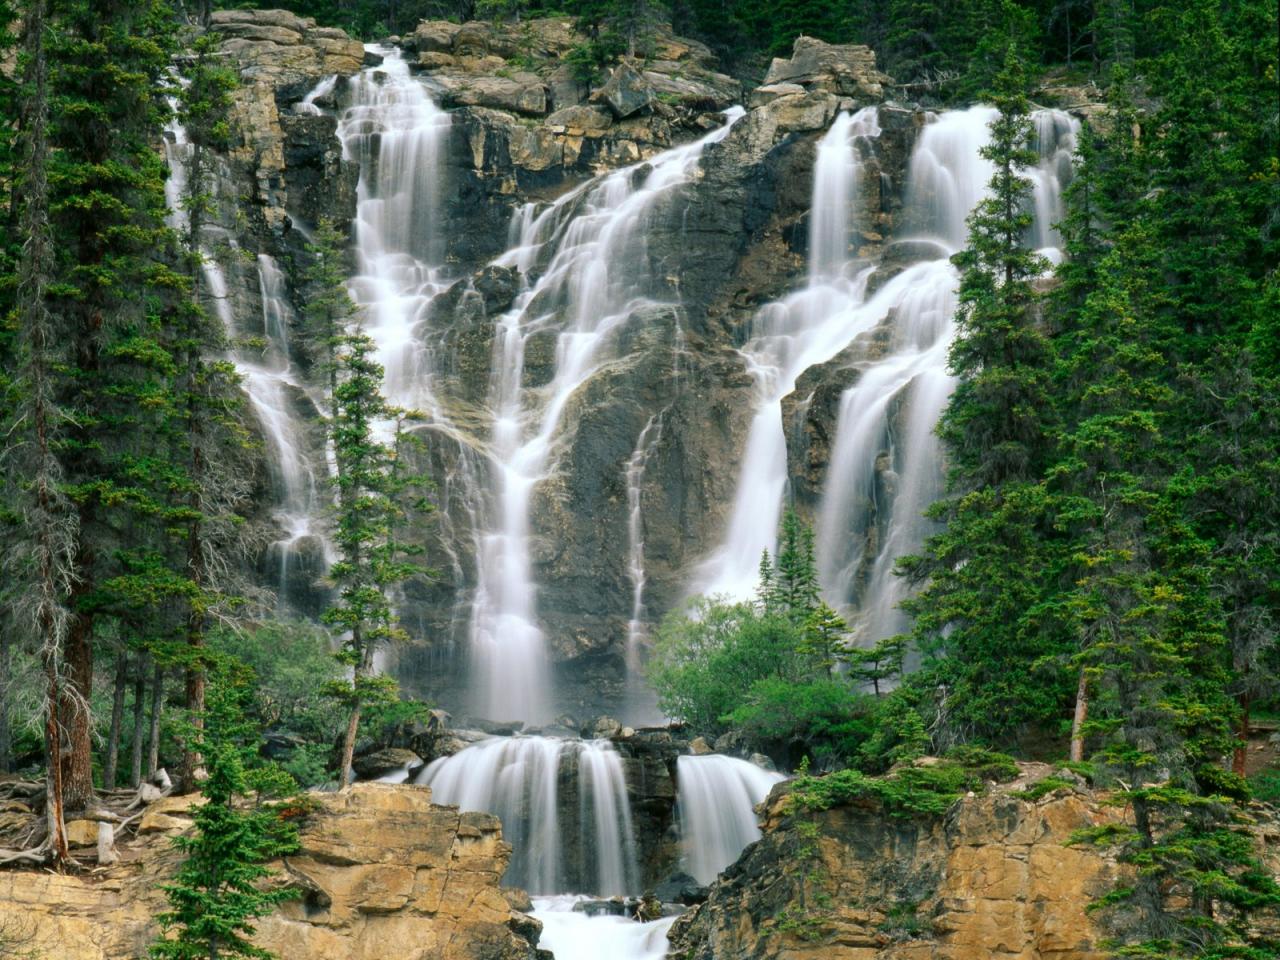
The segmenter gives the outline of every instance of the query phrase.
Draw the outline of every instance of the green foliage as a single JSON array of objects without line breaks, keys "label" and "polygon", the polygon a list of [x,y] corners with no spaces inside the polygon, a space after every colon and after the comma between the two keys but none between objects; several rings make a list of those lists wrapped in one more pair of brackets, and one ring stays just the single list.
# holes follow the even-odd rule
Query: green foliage
[{"label": "green foliage", "polygon": [[907,765],[881,777],[873,777],[851,768],[820,777],[813,777],[801,772],[788,795],[794,809],[814,811],[864,802],[879,804],[889,816],[902,819],[942,816],[966,791],[983,791],[988,780],[1008,780],[1017,775],[1017,767],[1009,757],[987,751],[964,750],[956,752],[944,759],[925,765]]},{"label": "green foliage", "polygon": [[1066,778],[1052,775],[1043,778],[1025,790],[1011,794],[1020,799],[1034,802],[1060,790],[1073,790],[1076,783]]},{"label": "green foliage", "polygon": [[263,889],[263,881],[273,875],[264,863],[297,848],[295,832],[272,807],[246,803],[240,799],[256,787],[249,771],[256,750],[257,732],[243,717],[250,694],[248,675],[228,662],[216,672],[209,687],[202,730],[192,729],[208,774],[201,788],[205,802],[194,808],[194,833],[172,841],[186,857],[175,881],[164,886],[171,909],[158,917],[166,934],[151,947],[150,956],[158,960],[197,960],[216,955],[267,959],[274,955],[251,944],[255,920],[269,912],[275,905],[297,895],[290,889]]}]

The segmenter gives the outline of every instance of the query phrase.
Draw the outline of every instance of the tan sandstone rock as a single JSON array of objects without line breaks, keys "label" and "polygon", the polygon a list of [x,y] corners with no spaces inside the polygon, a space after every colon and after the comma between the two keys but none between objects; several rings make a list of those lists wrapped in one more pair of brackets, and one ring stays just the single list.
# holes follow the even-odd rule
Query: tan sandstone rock
[{"label": "tan sandstone rock", "polygon": [[[511,852],[494,817],[433,805],[428,787],[361,783],[340,794],[315,794],[319,809],[302,824],[300,852],[273,865],[281,882],[300,894],[260,921],[255,942],[286,960],[380,960],[391,955],[406,960],[534,960],[534,947],[519,931],[537,930],[536,922],[514,911],[510,902],[523,902],[498,887]],[[166,906],[160,885],[175,873],[180,859],[165,833],[173,824],[186,824],[190,798],[169,798],[147,812],[154,829],[121,846],[121,864],[87,876],[63,876],[41,872],[0,871],[0,924],[33,932],[31,947],[59,960],[117,960],[143,956],[159,931],[153,917]]]}]

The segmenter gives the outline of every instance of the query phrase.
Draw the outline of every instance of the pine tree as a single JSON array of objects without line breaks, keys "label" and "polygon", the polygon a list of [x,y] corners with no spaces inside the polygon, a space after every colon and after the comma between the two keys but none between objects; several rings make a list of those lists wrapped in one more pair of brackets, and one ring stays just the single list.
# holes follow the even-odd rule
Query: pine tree
[{"label": "pine tree", "polygon": [[813,530],[801,520],[792,508],[787,508],[782,519],[777,557],[767,588],[771,592],[767,605],[799,625],[804,623],[818,606],[819,596]]},{"label": "pine tree", "polygon": [[255,755],[260,735],[243,717],[250,688],[243,669],[226,665],[208,687],[203,727],[191,729],[208,774],[200,788],[206,802],[193,808],[194,833],[174,838],[174,845],[186,856],[174,882],[164,886],[171,909],[157,917],[166,934],[149,949],[153,960],[210,960],[223,956],[269,960],[275,955],[251,944],[255,920],[267,914],[275,905],[297,896],[291,889],[264,889],[264,881],[273,875],[265,862],[297,849],[296,833],[273,809],[244,801],[251,788],[247,770]]},{"label": "pine tree", "polygon": [[[174,443],[182,458],[171,485],[177,495],[172,517],[173,526],[183,531],[180,560],[189,582],[183,656],[187,709],[198,729],[203,708],[205,667],[202,661],[206,623],[211,609],[222,600],[213,572],[226,569],[225,554],[234,546],[238,518],[235,511],[248,497],[240,455],[248,444],[237,415],[241,408],[238,376],[231,362],[218,358],[225,352],[225,333],[201,303],[204,260],[202,232],[215,207],[210,172],[212,151],[226,148],[231,137],[227,119],[236,75],[218,62],[219,35],[207,33],[192,37],[176,98],[178,119],[187,133],[191,149],[186,159],[187,188],[177,220],[185,229],[181,238],[189,296],[174,306],[169,329],[179,366],[173,399],[175,419],[181,426]],[[183,755],[180,779],[189,786],[195,779],[199,758],[188,748]]]},{"label": "pine tree", "polygon": [[1053,452],[1052,346],[1040,321],[1040,301],[1032,284],[1048,266],[1023,242],[1030,223],[1030,184],[1023,171],[1035,162],[1024,72],[1016,49],[1010,44],[992,99],[999,111],[983,154],[996,167],[987,195],[971,214],[969,246],[952,259],[961,270],[957,337],[951,351],[951,368],[960,380],[938,428],[949,453],[949,496],[929,510],[946,528],[927,543],[923,556],[904,558],[899,568],[925,588],[903,606],[915,615],[913,642],[925,657],[924,673],[915,681],[929,700],[941,695],[939,741],[1007,737],[1025,725],[1059,715],[1069,697],[1060,668],[1033,669],[1072,649],[1065,615],[1054,601],[1067,560],[1054,526],[1055,502],[1040,477]]},{"label": "pine tree", "polygon": [[403,514],[397,500],[402,478],[397,474],[400,450],[376,438],[379,421],[396,420],[396,437],[402,440],[401,412],[387,405],[380,392],[383,370],[372,358],[374,343],[358,329],[346,336],[337,358],[338,378],[331,431],[337,469],[338,506],[335,542],[342,557],[329,572],[339,589],[339,602],[324,615],[325,622],[340,631],[339,661],[352,670],[351,681],[330,689],[350,710],[340,769],[340,785],[347,786],[361,714],[366,707],[395,700],[396,684],[392,678],[376,674],[373,655],[383,646],[407,637],[398,623],[388,590],[417,572],[417,567],[402,558],[408,549],[395,538],[395,526]]},{"label": "pine tree", "polygon": [[[65,319],[67,359],[55,391],[69,418],[58,448],[66,492],[78,512],[70,622],[65,645],[67,680],[62,689],[69,748],[64,755],[64,785],[68,807],[86,806],[93,794],[90,711],[95,644],[102,623],[135,609],[138,603],[163,605],[180,585],[159,557],[168,549],[166,487],[172,456],[170,397],[177,366],[163,327],[165,315],[184,295],[180,275],[169,266],[164,193],[165,166],[155,147],[167,108],[162,93],[173,33],[173,13],[164,2],[90,4],[80,0],[57,5],[58,29],[49,31],[50,84],[57,106],[51,130],[50,219],[59,261],[47,298],[50,311]],[[170,625],[153,616],[157,630],[167,631]],[[144,578],[155,571],[160,581],[147,585]]]}]

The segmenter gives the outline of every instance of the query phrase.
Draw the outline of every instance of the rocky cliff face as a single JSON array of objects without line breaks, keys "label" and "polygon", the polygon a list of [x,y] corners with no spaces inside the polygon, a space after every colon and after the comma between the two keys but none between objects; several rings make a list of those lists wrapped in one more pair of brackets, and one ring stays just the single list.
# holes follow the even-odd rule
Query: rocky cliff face
[{"label": "rocky cliff face", "polygon": [[[1121,813],[1085,791],[1061,788],[1036,801],[1018,795],[1052,771],[1044,764],[1024,764],[1018,780],[961,800],[941,819],[895,819],[874,805],[845,807],[809,814],[789,813],[784,783],[766,801],[764,836],[712,888],[709,900],[678,921],[672,932],[672,958],[698,960],[1103,960],[1105,932],[1086,907],[1117,884],[1117,863],[1088,845],[1066,846],[1074,831],[1115,821]],[[1264,855],[1277,870],[1275,822],[1265,821],[1257,830]]]},{"label": "rocky cliff face", "polygon": [[[390,956],[416,960],[534,960],[539,923],[513,909],[498,884],[511,854],[496,817],[432,805],[428,788],[360,783],[341,795],[317,795],[319,807],[302,825],[300,851],[275,865],[279,882],[299,895],[259,922],[255,943],[285,960],[336,958],[375,960]],[[168,838],[190,826],[184,814],[192,798],[176,798],[151,805],[143,818],[135,841],[119,844],[120,863],[82,876],[0,870],[0,923],[9,936],[31,935],[25,947],[57,960],[112,960],[143,956],[159,932],[153,917],[166,907],[160,885],[175,872],[178,860]]]},{"label": "rocky cliff face", "polygon": [[[671,191],[646,213],[643,261],[627,267],[648,277],[647,304],[637,304],[607,354],[567,403],[556,432],[554,467],[533,492],[530,506],[532,575],[537,585],[537,615],[563,682],[557,704],[583,717],[615,709],[623,696],[625,644],[635,615],[650,624],[684,598],[692,570],[722,536],[753,403],[755,384],[738,352],[758,308],[795,286],[805,267],[810,179],[815,143],[839,112],[882,100],[886,82],[868,49],[801,41],[791,59],[775,61],[765,85],[747,93],[697,43],[660,33],[649,57],[621,64],[593,85],[579,80],[565,58],[580,40],[567,19],[504,25],[426,22],[398,44],[450,121],[439,166],[436,223],[441,274],[452,286],[433,302],[418,332],[437,364],[433,392],[449,418],[449,428],[426,428],[427,466],[438,483],[439,512],[418,531],[440,576],[408,584],[401,609],[417,643],[399,653],[396,669],[408,688],[457,710],[465,671],[483,498],[492,495],[490,391],[496,372],[495,324],[520,293],[519,275],[493,260],[511,244],[510,225],[520,206],[559,198],[603,171],[641,162],[725,123],[719,111],[744,100],[749,111],[724,140],[706,148],[694,181]],[[277,377],[285,413],[302,426],[292,443],[316,474],[323,466],[310,368],[314,352],[303,326],[307,233],[321,215],[348,224],[355,213],[358,163],[345,155],[335,132],[355,74],[381,59],[343,35],[282,11],[223,11],[212,22],[243,78],[233,117],[239,140],[222,161],[218,187],[221,240],[212,253],[228,279],[221,305],[241,338],[267,335],[273,309],[262,262],[278,265],[289,364]],[[260,577],[303,613],[315,614],[325,603],[320,528],[298,533],[277,508],[282,480],[268,435],[258,472]],[[922,114],[886,105],[864,197],[870,216],[865,253],[875,257],[900,202],[906,159]],[[802,508],[815,500],[840,389],[856,375],[852,361],[822,371],[811,401],[793,410],[793,481]],[[556,328],[553,322],[524,349],[524,386],[535,394],[554,373]],[[641,609],[634,609],[634,516],[641,518],[645,588]],[[628,491],[628,470],[642,451],[643,463]]]}]

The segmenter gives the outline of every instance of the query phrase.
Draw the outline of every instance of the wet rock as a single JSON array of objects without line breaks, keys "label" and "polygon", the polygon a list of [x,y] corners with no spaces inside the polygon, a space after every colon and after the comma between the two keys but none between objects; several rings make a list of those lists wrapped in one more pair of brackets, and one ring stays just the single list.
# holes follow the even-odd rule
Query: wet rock
[{"label": "wet rock", "polygon": [[770,757],[761,753],[753,753],[748,757],[748,761],[760,768],[772,772],[776,772],[776,766]]},{"label": "wet rock", "polygon": [[654,887],[654,893],[663,903],[677,903],[685,905],[693,905],[704,902],[708,895],[708,888],[698,883],[696,879],[684,872],[678,871],[668,876]]},{"label": "wet rock", "polygon": [[584,900],[573,905],[573,911],[594,917],[599,916],[608,916],[625,917],[629,914],[626,903],[620,896],[608,899]]},{"label": "wet rock", "polygon": [[690,741],[689,747],[692,754],[696,756],[709,755],[715,752],[713,748],[704,737],[699,736]]},{"label": "wet rock", "polygon": [[414,751],[398,748],[382,748],[362,756],[354,757],[352,767],[361,779],[372,780],[401,770],[419,768],[423,765],[423,761]]}]

